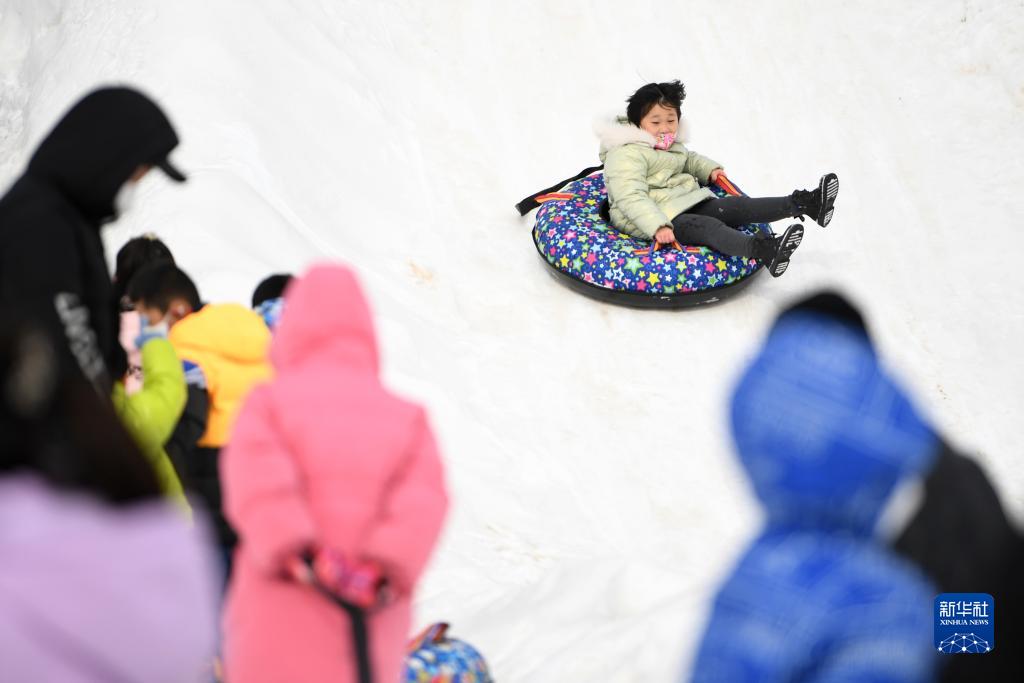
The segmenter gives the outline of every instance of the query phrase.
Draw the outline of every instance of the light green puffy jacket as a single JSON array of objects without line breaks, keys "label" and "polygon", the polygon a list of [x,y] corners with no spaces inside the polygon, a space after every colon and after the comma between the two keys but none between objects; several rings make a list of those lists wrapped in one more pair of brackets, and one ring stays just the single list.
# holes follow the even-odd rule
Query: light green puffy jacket
[{"label": "light green puffy jacket", "polygon": [[172,433],[184,408],[187,397],[187,391],[182,364],[170,343],[165,339],[150,339],[141,349],[141,363],[144,381],[141,390],[127,396],[123,382],[115,383],[112,398],[115,410],[123,423],[153,467],[165,495],[176,502],[190,515],[190,510],[181,482],[163,446]]},{"label": "light green puffy jacket", "polygon": [[680,141],[676,141],[668,150],[654,150],[655,139],[652,135],[620,118],[614,125],[602,127],[597,131],[602,143],[600,156],[602,160],[612,222],[616,228],[635,237],[651,240],[659,228],[670,224],[674,217],[701,202],[715,196],[707,186],[710,173],[721,165],[713,160],[686,149]]}]

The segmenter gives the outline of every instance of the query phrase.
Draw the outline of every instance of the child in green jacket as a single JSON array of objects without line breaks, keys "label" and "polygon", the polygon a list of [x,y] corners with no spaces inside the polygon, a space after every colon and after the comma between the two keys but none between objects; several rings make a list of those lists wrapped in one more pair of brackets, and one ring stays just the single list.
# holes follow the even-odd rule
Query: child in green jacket
[{"label": "child in green jacket", "polygon": [[792,225],[779,237],[751,236],[735,228],[745,224],[777,221],[784,218],[810,216],[823,228],[831,221],[838,188],[838,177],[833,173],[823,175],[816,190],[798,190],[785,197],[753,198],[738,195],[718,199],[706,185],[716,182],[725,171],[719,163],[689,150],[677,139],[685,87],[676,81],[646,84],[629,97],[625,119],[619,119],[616,125],[599,131],[611,222],[618,230],[666,245],[674,242],[706,246],[726,254],[754,258],[767,264],[772,275],[777,277],[785,271],[790,257],[802,239],[803,229],[799,224]]},{"label": "child in green jacket", "polygon": [[161,488],[166,497],[175,501],[190,516],[191,510],[184,493],[181,481],[163,446],[172,433],[185,406],[187,392],[182,363],[165,335],[151,327],[144,327],[135,344],[140,348],[143,383],[141,389],[129,395],[123,380],[115,383],[112,398],[116,412],[154,469]]}]

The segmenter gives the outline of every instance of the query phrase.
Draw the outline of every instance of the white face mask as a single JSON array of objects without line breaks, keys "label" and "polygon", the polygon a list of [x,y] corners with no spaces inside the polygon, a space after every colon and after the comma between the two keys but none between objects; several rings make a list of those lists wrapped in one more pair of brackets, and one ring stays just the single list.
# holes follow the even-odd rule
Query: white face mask
[{"label": "white face mask", "polygon": [[126,181],[118,191],[114,199],[115,216],[121,217],[131,210],[135,202],[138,183],[133,181]]}]

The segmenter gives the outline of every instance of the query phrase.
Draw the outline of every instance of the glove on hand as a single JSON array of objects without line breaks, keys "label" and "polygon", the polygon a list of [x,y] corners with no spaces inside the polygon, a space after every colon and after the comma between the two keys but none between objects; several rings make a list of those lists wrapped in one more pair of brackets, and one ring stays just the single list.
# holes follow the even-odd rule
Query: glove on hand
[{"label": "glove on hand", "polygon": [[314,553],[312,566],[315,577],[321,585],[346,602],[365,610],[384,603],[386,582],[380,567],[372,561],[346,559],[341,554],[328,549],[320,549]]}]

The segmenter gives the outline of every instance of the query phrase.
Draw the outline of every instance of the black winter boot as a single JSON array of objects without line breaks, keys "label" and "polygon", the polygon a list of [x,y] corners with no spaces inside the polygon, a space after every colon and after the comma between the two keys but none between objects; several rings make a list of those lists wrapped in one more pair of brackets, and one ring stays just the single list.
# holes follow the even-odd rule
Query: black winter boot
[{"label": "black winter boot", "polygon": [[764,264],[770,263],[778,250],[778,242],[779,238],[776,236],[769,236],[763,233],[759,233],[754,240],[751,257]]},{"label": "black winter boot", "polygon": [[759,237],[755,239],[752,256],[767,267],[770,274],[774,277],[779,277],[787,270],[790,258],[800,244],[804,233],[803,226],[797,223],[789,226],[781,236],[775,237]]},{"label": "black winter boot", "polygon": [[806,215],[811,217],[822,227],[827,226],[831,220],[834,212],[834,205],[839,187],[838,176],[834,173],[829,173],[821,177],[818,188],[812,191],[802,190],[794,191],[790,196],[795,212],[795,217]]}]

